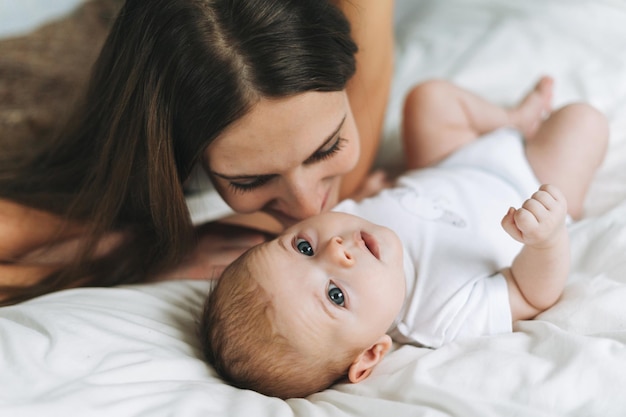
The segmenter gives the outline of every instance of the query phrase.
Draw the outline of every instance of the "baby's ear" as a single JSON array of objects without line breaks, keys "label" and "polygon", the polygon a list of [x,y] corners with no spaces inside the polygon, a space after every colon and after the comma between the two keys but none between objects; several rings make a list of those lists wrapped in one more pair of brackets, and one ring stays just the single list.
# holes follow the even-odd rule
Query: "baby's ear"
[{"label": "baby's ear", "polygon": [[392,338],[386,334],[379,338],[377,342],[360,353],[351,365],[348,371],[348,379],[353,383],[359,382],[367,378],[373,369],[382,359],[392,346]]}]

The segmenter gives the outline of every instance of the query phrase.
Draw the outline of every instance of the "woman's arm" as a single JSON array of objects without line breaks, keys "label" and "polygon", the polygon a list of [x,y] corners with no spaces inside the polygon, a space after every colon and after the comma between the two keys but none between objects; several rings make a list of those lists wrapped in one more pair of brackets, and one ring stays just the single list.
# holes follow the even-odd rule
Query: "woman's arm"
[{"label": "woman's arm", "polygon": [[[62,222],[58,217],[48,213],[23,206],[7,200],[0,199],[0,286],[29,286],[34,285],[42,278],[54,270],[48,266],[39,266],[31,264],[21,264],[16,261],[22,261],[25,255],[61,237],[61,230]],[[70,233],[72,228],[65,228],[66,233]],[[0,302],[5,298],[0,293]]]},{"label": "woman's arm", "polygon": [[48,244],[71,237],[79,235],[83,229],[76,225],[69,225],[57,216],[46,212],[21,205],[8,200],[0,199],[0,260],[7,261],[17,260],[30,252]]},{"label": "woman's arm", "polygon": [[[50,273],[73,261],[76,255],[85,244],[85,240],[88,230],[86,226],[73,222],[69,222],[54,214],[22,205],[5,199],[0,199],[0,286],[33,286]],[[105,253],[119,243],[122,237],[121,233],[109,233],[96,246],[96,255]]]},{"label": "woman's arm", "polygon": [[[197,240],[195,248],[179,265],[152,278],[153,281],[190,279],[195,280],[209,280],[219,278],[225,268],[246,251],[253,246],[264,242],[272,237],[270,233],[257,229],[250,228],[244,224],[248,221],[252,227],[258,226],[253,217],[240,216],[238,224],[230,219],[219,222],[207,223],[196,228]],[[262,224],[264,219],[257,219]]]},{"label": "woman's arm", "polygon": [[359,161],[355,169],[344,177],[341,193],[341,197],[349,197],[360,187],[369,172],[375,157],[379,145],[390,88],[393,69],[394,51],[393,18],[394,0],[333,0],[343,11],[352,25],[352,35],[359,48],[356,58],[357,72],[347,85],[347,91],[361,141],[361,153]]}]

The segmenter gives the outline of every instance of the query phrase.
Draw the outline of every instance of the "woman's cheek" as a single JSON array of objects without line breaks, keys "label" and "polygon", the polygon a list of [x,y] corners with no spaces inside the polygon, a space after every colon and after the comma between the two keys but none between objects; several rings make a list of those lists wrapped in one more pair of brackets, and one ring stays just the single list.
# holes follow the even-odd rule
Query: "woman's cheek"
[{"label": "woman's cheek", "polygon": [[268,201],[268,199],[264,197],[264,193],[260,191],[255,190],[253,191],[249,191],[243,194],[235,195],[231,197],[232,205],[227,201],[229,204],[236,212],[244,214],[247,213],[252,213],[261,210],[265,206]]},{"label": "woman's cheek", "polygon": [[345,168],[342,174],[346,174],[354,169],[358,162],[360,154],[360,147],[358,139],[356,140],[350,140],[349,144],[346,148],[344,154],[344,159],[342,163]]}]

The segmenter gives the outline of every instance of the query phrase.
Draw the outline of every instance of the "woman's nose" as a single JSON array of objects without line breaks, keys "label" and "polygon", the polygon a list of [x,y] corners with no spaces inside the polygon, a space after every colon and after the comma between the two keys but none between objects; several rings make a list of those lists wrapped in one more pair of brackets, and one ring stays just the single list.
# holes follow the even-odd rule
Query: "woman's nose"
[{"label": "woman's nose", "polygon": [[331,261],[336,263],[344,267],[351,267],[355,262],[353,255],[349,249],[344,243],[343,238],[337,236],[330,239],[326,247],[327,254]]},{"label": "woman's nose", "polygon": [[284,211],[290,216],[297,219],[304,219],[319,214],[322,210],[324,196],[320,192],[320,181],[309,174],[302,172],[299,178],[290,179],[286,192],[289,197],[284,199],[285,204]]},{"label": "woman's nose", "polygon": [[322,203],[320,198],[316,195],[314,190],[309,190],[308,193],[306,191],[302,193],[295,195],[293,201],[292,205],[293,213],[292,217],[303,219],[319,214],[321,211]]}]

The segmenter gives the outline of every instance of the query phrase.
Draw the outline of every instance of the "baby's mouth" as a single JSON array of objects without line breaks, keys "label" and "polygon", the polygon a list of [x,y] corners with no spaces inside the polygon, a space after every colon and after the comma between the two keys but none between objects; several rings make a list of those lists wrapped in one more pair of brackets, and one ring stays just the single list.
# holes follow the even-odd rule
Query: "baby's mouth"
[{"label": "baby's mouth", "polygon": [[367,233],[363,232],[361,232],[361,238],[363,241],[366,247],[370,252],[375,257],[379,260],[380,260],[380,254],[379,247],[378,243],[373,236]]}]

